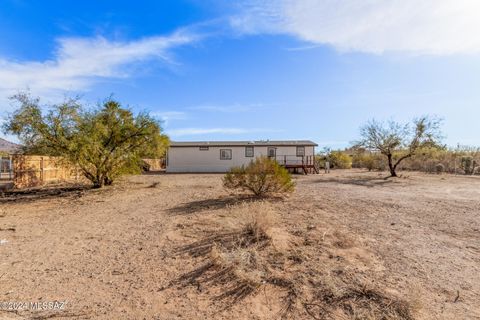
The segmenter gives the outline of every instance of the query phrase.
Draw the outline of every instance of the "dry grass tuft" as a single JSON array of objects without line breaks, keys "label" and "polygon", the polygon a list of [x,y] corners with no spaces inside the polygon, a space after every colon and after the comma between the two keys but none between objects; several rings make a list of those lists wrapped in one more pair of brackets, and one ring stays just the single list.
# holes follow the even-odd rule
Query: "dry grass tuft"
[{"label": "dry grass tuft", "polygon": [[[407,320],[414,319],[409,305],[407,302],[390,297],[379,291],[362,287],[364,288],[348,288],[343,291],[341,295],[335,295],[330,292],[322,292],[320,298],[323,314],[324,315],[342,314],[345,318],[358,320],[362,319],[375,320],[391,320],[398,319]],[[319,319],[327,319],[330,317],[321,317],[320,315]]]},{"label": "dry grass tuft", "polygon": [[252,216],[242,225],[241,229],[214,235],[180,248],[176,253],[186,253],[194,257],[203,257],[202,262],[199,267],[183,275],[177,280],[180,285],[194,285],[198,286],[207,285],[219,288],[218,293],[213,299],[226,301],[229,307],[257,291],[263,285],[268,283],[276,285],[275,281],[271,279],[273,274],[272,269],[277,266],[274,260],[283,254],[278,252],[271,246],[272,240],[271,233],[272,217],[269,213],[261,215]]},{"label": "dry grass tuft", "polygon": [[[334,232],[328,244],[317,240],[324,252],[312,252],[310,247],[305,247],[301,238],[276,227],[275,218],[272,207],[268,204],[251,203],[235,206],[230,208],[238,227],[231,221],[233,225],[232,230],[218,233],[178,249],[176,254],[187,254],[199,260],[197,267],[179,277],[175,283],[182,287],[193,285],[201,292],[205,288],[212,296],[214,301],[220,301],[223,309],[227,309],[248,297],[256,295],[262,288],[273,288],[278,293],[276,306],[272,311],[278,319],[301,314],[312,319],[383,319],[413,320],[412,308],[409,303],[391,296],[379,289],[363,285],[364,281],[356,280],[354,268],[341,268],[346,262],[342,259],[336,259],[335,250],[354,247],[358,242],[354,236],[346,233]],[[318,256],[322,259],[319,265]]]},{"label": "dry grass tuft", "polygon": [[333,234],[333,239],[332,245],[337,248],[342,249],[348,249],[356,246],[357,242],[355,238],[351,235],[346,233],[343,233],[338,231],[334,231]]},{"label": "dry grass tuft", "polygon": [[253,247],[260,248],[268,244],[271,239],[263,222],[256,220],[251,222],[246,223],[242,229],[228,232],[218,233],[212,236],[195,242],[189,245],[181,247],[175,252],[178,254],[182,254],[187,253],[193,257],[208,256],[216,246],[218,251],[219,249],[227,251],[237,251],[244,248]]},{"label": "dry grass tuft", "polygon": [[372,287],[368,285],[362,280],[355,278],[355,275],[344,270],[333,272],[323,275],[319,281],[314,283],[314,293],[311,302],[302,304],[306,311],[313,319],[338,319],[365,320],[413,320],[415,307],[410,301],[400,299],[377,288]]}]

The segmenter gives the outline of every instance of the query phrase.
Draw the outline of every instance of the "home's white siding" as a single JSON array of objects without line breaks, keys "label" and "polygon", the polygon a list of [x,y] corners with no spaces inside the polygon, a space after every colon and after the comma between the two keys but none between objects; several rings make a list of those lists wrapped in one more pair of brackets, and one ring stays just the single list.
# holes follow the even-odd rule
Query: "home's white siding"
[{"label": "home's white siding", "polygon": [[[192,147],[185,147],[170,147],[168,152],[166,172],[226,172],[235,166],[248,165],[255,157],[262,156],[267,156],[267,146],[254,146],[254,157],[245,157],[245,146],[227,146],[223,147],[213,146],[209,146],[209,150],[203,151],[198,146]],[[297,150],[296,146],[270,146],[276,148],[276,157],[280,160],[282,156],[288,155],[290,160],[295,156]],[[220,160],[220,149],[232,149],[232,160]],[[310,156],[314,154],[314,146],[305,146],[305,155]]]}]

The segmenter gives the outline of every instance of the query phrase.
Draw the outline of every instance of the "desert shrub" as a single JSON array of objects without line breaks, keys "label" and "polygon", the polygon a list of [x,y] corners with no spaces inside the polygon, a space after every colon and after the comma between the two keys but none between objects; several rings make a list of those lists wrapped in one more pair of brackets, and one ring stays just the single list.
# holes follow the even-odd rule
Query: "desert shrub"
[{"label": "desert shrub", "polygon": [[371,153],[361,152],[363,153],[357,153],[353,155],[352,160],[352,167],[357,168],[365,168],[369,170],[370,171],[379,169],[379,162],[375,155]]},{"label": "desert shrub", "polygon": [[375,167],[375,160],[373,156],[369,155],[367,155],[364,160],[364,164],[365,168],[366,168],[370,171],[372,171]]},{"label": "desert shrub", "polygon": [[453,161],[450,161],[449,152],[445,148],[441,147],[428,147],[419,149],[415,155],[407,159],[402,163],[401,168],[404,170],[419,171],[423,171],[429,173],[438,173],[437,167],[440,163],[443,167],[442,173],[443,172],[449,171],[451,166],[453,166]]},{"label": "desert shrub", "polygon": [[352,157],[352,168],[363,168],[366,166],[364,166],[366,155],[364,152],[356,152]]},{"label": "desert shrub", "polygon": [[435,170],[437,174],[439,174],[443,173],[445,170],[445,168],[443,164],[439,163],[437,165],[436,163]]},{"label": "desert shrub", "polygon": [[473,171],[480,158],[480,149],[475,147],[462,146],[458,146],[454,149],[449,149],[445,147],[433,147],[420,149],[415,155],[410,158],[405,160],[400,167],[404,170],[419,171],[434,173],[437,173],[437,165],[439,164],[443,165],[443,172],[450,173],[457,173],[472,174]]},{"label": "desert shrub", "polygon": [[294,182],[292,181],[290,173],[284,168],[279,165],[276,161],[266,157],[259,157],[252,161],[248,166],[236,167],[232,168],[230,172],[226,174],[223,180],[224,187],[228,189],[247,191],[251,192],[256,196],[281,195],[293,192],[294,188]]},{"label": "desert shrub", "polygon": [[471,174],[473,171],[473,158],[470,156],[465,156],[461,158],[461,167],[465,174]]},{"label": "desert shrub", "polygon": [[326,148],[315,156],[315,160],[317,167],[321,168],[325,168],[325,164],[328,160],[331,169],[335,168],[342,169],[352,169],[352,157],[347,152],[339,150],[332,151],[331,149]]},{"label": "desert shrub", "polygon": [[340,151],[332,151],[329,156],[331,163],[331,167],[333,168],[344,169],[348,169],[352,168],[352,158],[347,153]]},{"label": "desert shrub", "polygon": [[319,168],[325,168],[325,164],[326,158],[324,155],[318,154],[319,155],[315,155],[314,159],[315,161],[315,165]]}]

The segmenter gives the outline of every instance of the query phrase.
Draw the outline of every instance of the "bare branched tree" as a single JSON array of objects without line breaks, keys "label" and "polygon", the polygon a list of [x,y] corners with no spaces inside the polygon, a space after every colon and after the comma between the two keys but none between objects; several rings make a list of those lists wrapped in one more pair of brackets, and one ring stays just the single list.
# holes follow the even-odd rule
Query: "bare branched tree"
[{"label": "bare branched tree", "polygon": [[442,138],[440,130],[441,120],[427,116],[423,116],[413,121],[413,125],[407,124],[402,124],[392,121],[385,123],[372,120],[361,128],[361,140],[357,142],[357,146],[366,148],[372,151],[381,153],[387,157],[390,173],[393,178],[397,176],[396,170],[398,166],[402,161],[415,155],[417,151],[425,147],[438,146]]}]

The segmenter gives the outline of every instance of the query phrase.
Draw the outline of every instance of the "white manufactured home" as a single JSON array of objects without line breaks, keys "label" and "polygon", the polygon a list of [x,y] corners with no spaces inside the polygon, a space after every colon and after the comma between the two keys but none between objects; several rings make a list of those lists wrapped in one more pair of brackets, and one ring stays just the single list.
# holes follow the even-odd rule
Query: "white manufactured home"
[{"label": "white manufactured home", "polygon": [[316,143],[307,140],[287,141],[277,141],[264,140],[260,141],[208,141],[186,142],[172,142],[167,153],[167,162],[166,173],[207,172],[227,172],[233,167],[247,165],[255,158],[261,156],[267,156],[274,159],[280,164],[291,170],[300,170],[306,174],[308,172],[318,172],[314,159]]}]

